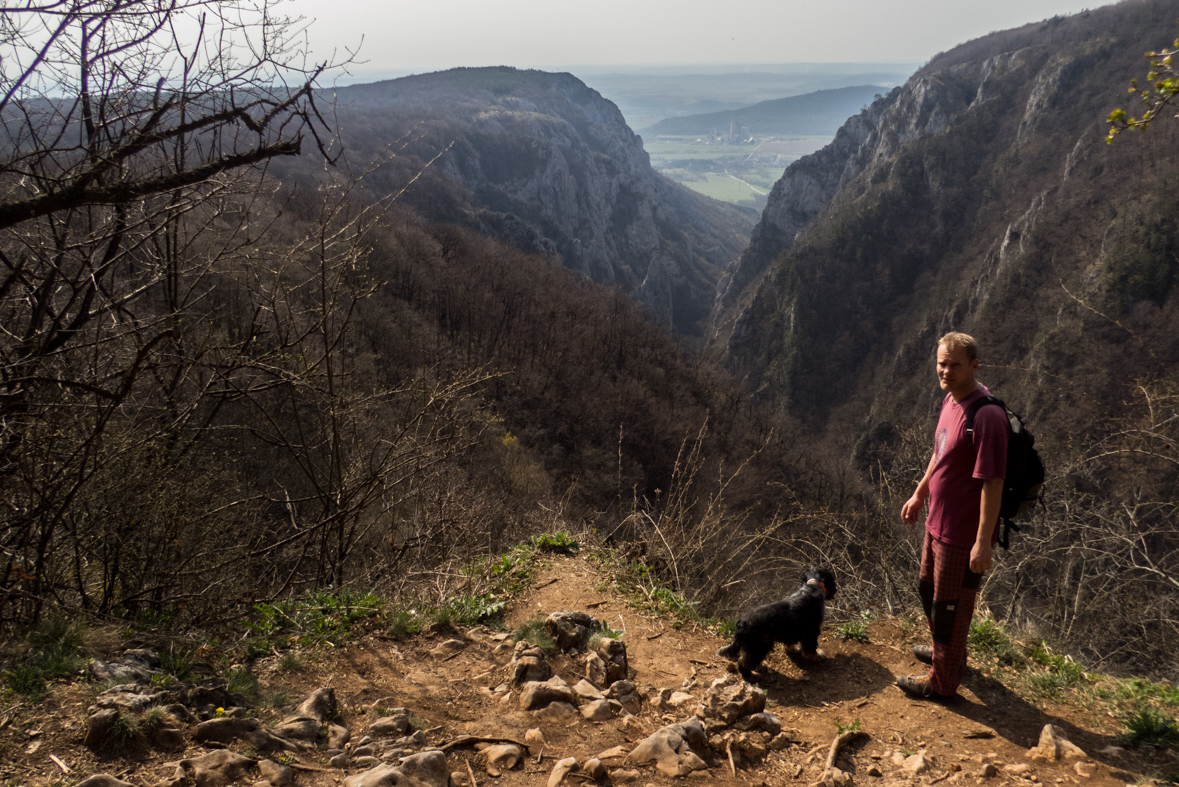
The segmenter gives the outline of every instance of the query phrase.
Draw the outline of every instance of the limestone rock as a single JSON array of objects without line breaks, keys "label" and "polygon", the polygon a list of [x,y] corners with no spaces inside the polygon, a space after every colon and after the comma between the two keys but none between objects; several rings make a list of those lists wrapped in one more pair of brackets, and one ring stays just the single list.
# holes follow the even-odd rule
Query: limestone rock
[{"label": "limestone rock", "polygon": [[912,775],[917,775],[927,772],[931,766],[930,762],[923,750],[907,757],[903,761],[902,767],[905,772]]},{"label": "limestone rock", "polygon": [[599,753],[595,759],[602,760],[619,759],[625,757],[627,752],[623,746],[616,746]]},{"label": "limestone rock", "polygon": [[448,787],[450,775],[445,754],[439,751],[431,751],[412,755],[406,758],[397,766],[382,764],[363,772],[347,777],[344,781],[344,787]]},{"label": "limestone rock", "polygon": [[609,702],[604,699],[598,699],[588,703],[581,708],[581,714],[586,720],[599,722],[609,720],[613,715],[613,710]]},{"label": "limestone rock", "polygon": [[437,658],[446,658],[454,655],[462,651],[467,647],[467,643],[461,640],[455,639],[449,639],[429,651],[431,655]]},{"label": "limestone rock", "polygon": [[544,707],[554,702],[563,702],[572,705],[576,705],[576,695],[559,676],[555,676],[543,682],[530,681],[520,687],[519,707],[523,710],[533,710]]},{"label": "limestone rock", "polygon": [[348,754],[344,753],[340,753],[330,758],[329,762],[329,766],[333,768],[337,768],[342,770],[348,768],[350,761]]},{"label": "limestone rock", "polygon": [[104,773],[98,773],[90,776],[79,783],[77,787],[133,787],[133,785],[120,780],[112,775]]},{"label": "limestone rock", "polygon": [[707,744],[707,735],[699,719],[693,718],[685,722],[667,726],[657,731],[638,745],[625,759],[626,764],[642,765],[654,763],[659,771],[669,776],[684,776],[694,771],[707,769],[707,765],[695,751],[704,751]]},{"label": "limestone rock", "polygon": [[481,751],[487,761],[486,769],[488,774],[494,777],[498,777],[505,771],[512,770],[521,760],[524,754],[519,747],[511,744],[491,745]]},{"label": "limestone rock", "polygon": [[606,685],[611,684],[617,681],[628,679],[629,668],[626,644],[621,641],[613,638],[601,637],[595,645],[594,652],[603,660],[606,671]]},{"label": "limestone rock", "polygon": [[87,730],[84,739],[84,746],[99,746],[105,742],[119,714],[118,710],[111,708],[98,711],[90,716],[87,723]]},{"label": "limestone rock", "polygon": [[765,708],[766,696],[762,690],[749,684],[737,675],[729,674],[713,681],[705,693],[702,705],[703,715],[707,719],[730,725],[741,717],[762,712]]},{"label": "limestone rock", "polygon": [[607,697],[617,700],[625,710],[632,714],[637,715],[641,712],[641,697],[635,684],[628,680],[620,680],[611,684],[606,693]]},{"label": "limestone rock", "polygon": [[1035,760],[1054,762],[1063,758],[1087,758],[1086,753],[1068,739],[1060,728],[1051,724],[1046,724],[1042,730],[1037,746],[1029,750],[1025,755]]},{"label": "limestone rock", "polygon": [[540,720],[553,725],[567,725],[578,717],[578,712],[576,707],[568,703],[562,702],[553,702],[537,711],[537,716]]},{"label": "limestone rock", "polygon": [[371,724],[369,730],[372,735],[383,737],[404,736],[408,730],[410,713],[405,707],[392,708],[390,714],[379,719]]},{"label": "limestone rock", "polygon": [[576,759],[572,757],[568,757],[558,761],[550,774],[547,783],[547,787],[557,787],[565,778],[570,773],[576,770],[578,766]]},{"label": "limestone rock", "polygon": [[297,750],[297,745],[293,742],[281,737],[265,727],[259,720],[246,717],[231,718],[227,717],[207,720],[198,724],[194,736],[197,742],[209,741],[227,743],[236,740],[244,740],[262,752],[281,750]]},{"label": "limestone rock", "polygon": [[584,648],[593,630],[600,627],[598,621],[589,614],[578,611],[564,611],[551,613],[544,623],[547,632],[562,651],[579,650]]},{"label": "limestone rock", "polygon": [[824,771],[819,781],[815,783],[812,787],[852,787],[853,783],[852,776],[838,768],[832,767],[831,769]]},{"label": "limestone rock", "polygon": [[739,718],[733,725],[735,729],[746,731],[763,731],[772,736],[778,735],[782,729],[782,725],[774,714],[764,711]]},{"label": "limestone rock", "polygon": [[350,741],[351,735],[348,729],[342,725],[330,724],[327,728],[327,744],[328,748],[337,749],[343,749],[346,744]]},{"label": "limestone rock", "polygon": [[519,687],[528,682],[543,682],[552,677],[552,670],[547,662],[541,649],[524,640],[515,644],[513,655],[508,668],[510,677],[509,681],[512,687]]},{"label": "limestone rock", "polygon": [[586,662],[586,666],[585,679],[594,686],[600,688],[604,688],[609,685],[608,672],[605,660],[595,652],[591,652],[587,655]]},{"label": "limestone rock", "polygon": [[294,713],[283,720],[275,729],[275,733],[284,738],[312,745],[318,738],[321,725],[338,714],[338,705],[333,688],[321,687],[313,692],[296,709]]},{"label": "limestone rock", "polygon": [[604,696],[594,684],[587,680],[583,679],[573,686],[573,690],[581,699],[588,700],[599,700],[604,699]]},{"label": "limestone rock", "polygon": [[159,783],[159,787],[217,787],[225,787],[241,779],[257,766],[254,759],[226,750],[218,750],[193,758],[182,759],[177,764],[172,777]]},{"label": "limestone rock", "polygon": [[140,664],[134,663],[129,664],[113,662],[107,662],[97,659],[92,659],[87,666],[88,670],[95,681],[103,683],[115,683],[146,684],[150,683],[152,671]]},{"label": "limestone rock", "polygon": [[616,769],[609,774],[612,781],[616,783],[629,783],[638,781],[641,776],[640,771],[629,769]]},{"label": "limestone rock", "polygon": [[525,738],[525,742],[528,747],[530,755],[536,756],[544,748],[546,741],[542,731],[538,728],[533,728],[526,731]]},{"label": "limestone rock", "polygon": [[257,763],[261,776],[274,787],[286,787],[292,783],[294,778],[293,771],[290,767],[277,763],[267,759],[261,759]]},{"label": "limestone rock", "polygon": [[94,707],[105,709],[114,708],[122,711],[135,712],[141,712],[153,705],[164,705],[168,696],[162,692],[154,692],[146,691],[141,687],[134,684],[123,684],[106,690],[95,698]]},{"label": "limestone rock", "polygon": [[592,779],[596,781],[602,781],[608,774],[606,767],[598,758],[591,758],[585,762],[581,770]]}]

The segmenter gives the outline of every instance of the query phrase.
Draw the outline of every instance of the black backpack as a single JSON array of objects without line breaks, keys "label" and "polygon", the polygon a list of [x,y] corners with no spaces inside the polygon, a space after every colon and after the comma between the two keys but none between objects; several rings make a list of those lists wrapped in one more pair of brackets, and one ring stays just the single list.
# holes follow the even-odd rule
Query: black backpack
[{"label": "black backpack", "polygon": [[1012,522],[1013,518],[1032,508],[1039,498],[1041,488],[1045,478],[1044,466],[1034,447],[1035,438],[1026,428],[1020,416],[1009,410],[1002,401],[992,396],[983,396],[972,403],[966,412],[966,430],[973,444],[973,424],[976,413],[982,406],[995,405],[1002,407],[1010,423],[1006,469],[1000,512],[1003,527],[998,543],[1005,549],[1009,549],[1009,534],[1011,530],[1020,531],[1019,527]]}]

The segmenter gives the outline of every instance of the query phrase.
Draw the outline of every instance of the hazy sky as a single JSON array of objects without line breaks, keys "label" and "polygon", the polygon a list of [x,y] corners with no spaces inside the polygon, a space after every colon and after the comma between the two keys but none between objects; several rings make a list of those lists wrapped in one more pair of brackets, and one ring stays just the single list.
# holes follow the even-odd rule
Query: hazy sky
[{"label": "hazy sky", "polygon": [[1070,0],[748,0],[419,0],[410,3],[383,0],[292,0],[280,7],[315,20],[308,28],[315,58],[323,59],[334,49],[359,48],[364,69],[435,70],[458,66],[507,65],[550,69],[612,64],[688,64],[820,62],[924,62],[937,53],[983,34],[1105,4]]}]

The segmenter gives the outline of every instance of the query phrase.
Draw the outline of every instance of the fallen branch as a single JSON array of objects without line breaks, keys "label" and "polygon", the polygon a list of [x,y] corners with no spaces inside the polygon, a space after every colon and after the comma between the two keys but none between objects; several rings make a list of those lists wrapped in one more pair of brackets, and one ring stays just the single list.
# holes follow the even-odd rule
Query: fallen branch
[{"label": "fallen branch", "polygon": [[731,740],[726,742],[726,751],[731,771],[733,776],[736,777],[737,775],[736,769],[732,753],[732,744]]},{"label": "fallen branch", "polygon": [[471,781],[471,787],[478,787],[478,786],[469,758],[464,762],[466,762],[467,771]]},{"label": "fallen branch", "polygon": [[862,736],[866,737],[867,733],[860,731],[849,731],[841,734],[835,738],[831,745],[825,767],[824,772],[830,771],[833,767],[841,747],[853,740]]},{"label": "fallen branch", "polygon": [[477,743],[510,743],[525,749],[527,748],[525,744],[513,739],[502,737],[489,737],[465,735],[458,738],[448,743],[438,747],[438,750],[445,752],[452,748]]}]

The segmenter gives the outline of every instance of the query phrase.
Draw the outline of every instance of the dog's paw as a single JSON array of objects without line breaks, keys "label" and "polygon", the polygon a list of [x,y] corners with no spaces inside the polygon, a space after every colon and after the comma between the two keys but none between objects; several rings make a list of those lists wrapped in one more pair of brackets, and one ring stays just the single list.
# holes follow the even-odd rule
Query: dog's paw
[{"label": "dog's paw", "polygon": [[826,658],[824,651],[821,649],[816,649],[812,654],[802,650],[802,657],[809,661],[816,662],[824,661]]},{"label": "dog's paw", "polygon": [[739,652],[739,648],[735,648],[733,644],[721,648],[716,651],[716,656],[723,658],[730,659],[735,658]]},{"label": "dog's paw", "polygon": [[785,650],[789,653],[798,653],[802,652],[802,648],[801,644],[797,643],[793,643],[785,645]]}]

